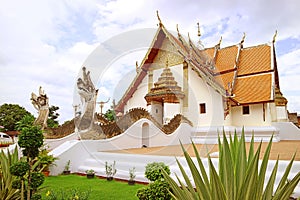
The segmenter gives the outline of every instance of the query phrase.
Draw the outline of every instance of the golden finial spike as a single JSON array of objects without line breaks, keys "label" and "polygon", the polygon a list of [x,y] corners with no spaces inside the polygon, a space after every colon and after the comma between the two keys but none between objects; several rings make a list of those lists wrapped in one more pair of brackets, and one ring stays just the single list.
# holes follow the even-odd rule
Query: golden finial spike
[{"label": "golden finial spike", "polygon": [[218,44],[217,44],[219,47],[222,41],[222,35],[221,37]]},{"label": "golden finial spike", "polygon": [[201,35],[200,29],[200,25],[198,21],[197,23],[198,31],[198,37],[202,36]]},{"label": "golden finial spike", "polygon": [[277,31],[276,29],[274,36],[273,37],[273,41],[271,42],[275,43],[278,31],[277,33]]},{"label": "golden finial spike", "polygon": [[159,25],[163,25],[162,24],[159,14],[158,10],[156,11],[158,20],[159,21]]},{"label": "golden finial spike", "polygon": [[245,31],[243,34],[242,41],[241,39],[240,43],[243,44],[246,36]]},{"label": "golden finial spike", "polygon": [[188,38],[190,42],[191,40],[190,35],[188,31]]},{"label": "golden finial spike", "polygon": [[136,72],[138,72],[138,61],[136,61],[135,65],[136,63]]},{"label": "golden finial spike", "polygon": [[177,31],[178,35],[178,38],[180,38],[179,27],[177,23],[176,26]]}]

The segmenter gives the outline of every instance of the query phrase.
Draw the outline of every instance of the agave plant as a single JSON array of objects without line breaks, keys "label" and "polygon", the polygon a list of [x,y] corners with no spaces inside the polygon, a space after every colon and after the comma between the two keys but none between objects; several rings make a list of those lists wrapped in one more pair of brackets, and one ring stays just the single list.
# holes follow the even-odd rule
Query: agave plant
[{"label": "agave plant", "polygon": [[285,171],[275,191],[274,188],[276,175],[278,167],[278,158],[275,164],[268,180],[266,182],[266,174],[273,136],[271,137],[261,161],[259,160],[261,151],[262,141],[255,152],[254,147],[254,136],[252,136],[248,153],[248,155],[246,149],[244,131],[242,131],[240,139],[235,131],[234,137],[230,136],[228,141],[224,132],[223,133],[223,143],[219,137],[219,160],[218,173],[211,159],[208,155],[208,164],[209,168],[207,173],[196,147],[193,142],[193,147],[196,157],[196,165],[182,145],[183,152],[193,178],[194,184],[190,181],[185,169],[183,167],[181,163],[177,160],[178,165],[184,179],[183,183],[176,174],[179,185],[168,175],[164,172],[164,177],[170,185],[172,193],[170,194],[176,199],[217,200],[215,199],[226,200],[280,200],[289,199],[300,180],[300,172],[290,180],[287,179],[291,169],[295,156],[295,154],[287,166]]},{"label": "agave plant", "polygon": [[18,152],[16,148],[12,154],[8,150],[6,155],[2,150],[0,153],[0,200],[16,200],[20,199],[21,195],[20,190],[16,189],[13,188],[13,183],[16,179],[10,172],[10,166],[13,164],[18,162]]}]

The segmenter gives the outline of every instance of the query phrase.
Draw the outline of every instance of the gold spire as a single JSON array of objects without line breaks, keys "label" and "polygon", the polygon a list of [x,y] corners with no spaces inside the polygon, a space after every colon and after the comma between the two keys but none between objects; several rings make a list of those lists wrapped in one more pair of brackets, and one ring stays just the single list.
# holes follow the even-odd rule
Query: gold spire
[{"label": "gold spire", "polygon": [[159,14],[158,10],[155,12],[157,13],[157,17],[159,22],[160,27],[162,24]]},{"label": "gold spire", "polygon": [[201,36],[200,27],[200,25],[198,21],[197,23],[198,30],[198,34],[197,34],[199,38]]},{"label": "gold spire", "polygon": [[219,46],[220,46],[222,41],[222,36],[221,36],[218,44],[216,45]]},{"label": "gold spire", "polygon": [[271,42],[275,43],[278,31],[277,33],[277,31],[276,29],[274,36],[273,37],[273,41]]},{"label": "gold spire", "polygon": [[138,61],[136,61],[136,71],[137,73],[139,69],[138,66]]},{"label": "gold spire", "polygon": [[240,44],[243,44],[246,36],[245,31],[243,34],[242,41],[241,39]]},{"label": "gold spire", "polygon": [[151,102],[157,101],[155,102],[172,103],[180,103],[180,99],[183,99],[185,95],[181,88],[177,83],[170,68],[166,67],[162,72],[157,82],[154,83],[154,87],[152,87],[145,97],[144,97],[147,102],[147,106],[151,104]]},{"label": "gold spire", "polygon": [[179,31],[179,27],[177,23],[176,25],[176,29],[179,37],[180,34]]}]

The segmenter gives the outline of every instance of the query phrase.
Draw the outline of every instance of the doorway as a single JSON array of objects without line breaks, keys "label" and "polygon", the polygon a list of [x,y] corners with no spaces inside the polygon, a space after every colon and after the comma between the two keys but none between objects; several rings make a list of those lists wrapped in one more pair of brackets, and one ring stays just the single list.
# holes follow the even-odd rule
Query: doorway
[{"label": "doorway", "polygon": [[149,124],[147,123],[143,123],[142,128],[142,147],[148,147],[149,145]]}]

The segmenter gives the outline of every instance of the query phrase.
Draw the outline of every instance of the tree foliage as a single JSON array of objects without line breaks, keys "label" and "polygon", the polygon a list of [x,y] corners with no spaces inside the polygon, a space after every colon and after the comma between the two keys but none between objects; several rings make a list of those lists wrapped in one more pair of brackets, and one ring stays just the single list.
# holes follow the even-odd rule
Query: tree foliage
[{"label": "tree foliage", "polygon": [[110,121],[115,121],[116,117],[115,111],[111,109],[108,109],[104,115],[105,118]]},{"label": "tree foliage", "polygon": [[58,127],[59,123],[59,121],[57,120],[60,114],[57,112],[59,109],[59,107],[55,106],[54,107],[53,105],[49,107],[49,113],[48,117],[47,122],[48,127],[52,128],[54,127]]},{"label": "tree foliage", "polygon": [[5,127],[5,131],[12,131],[16,130],[16,123],[22,119],[25,115],[33,115],[24,108],[16,104],[4,104],[0,106],[0,125]]},{"label": "tree foliage", "polygon": [[32,115],[25,115],[21,120],[17,122],[15,128],[17,129],[15,130],[21,131],[23,128],[28,127],[28,128],[32,126],[35,120],[34,116]]},{"label": "tree foliage", "polygon": [[24,155],[32,159],[33,159],[39,155],[39,148],[42,147],[44,138],[43,133],[40,127],[38,126],[32,126],[30,127],[26,127],[21,130],[21,135],[20,133],[18,143],[21,148],[22,148],[23,154]]}]

